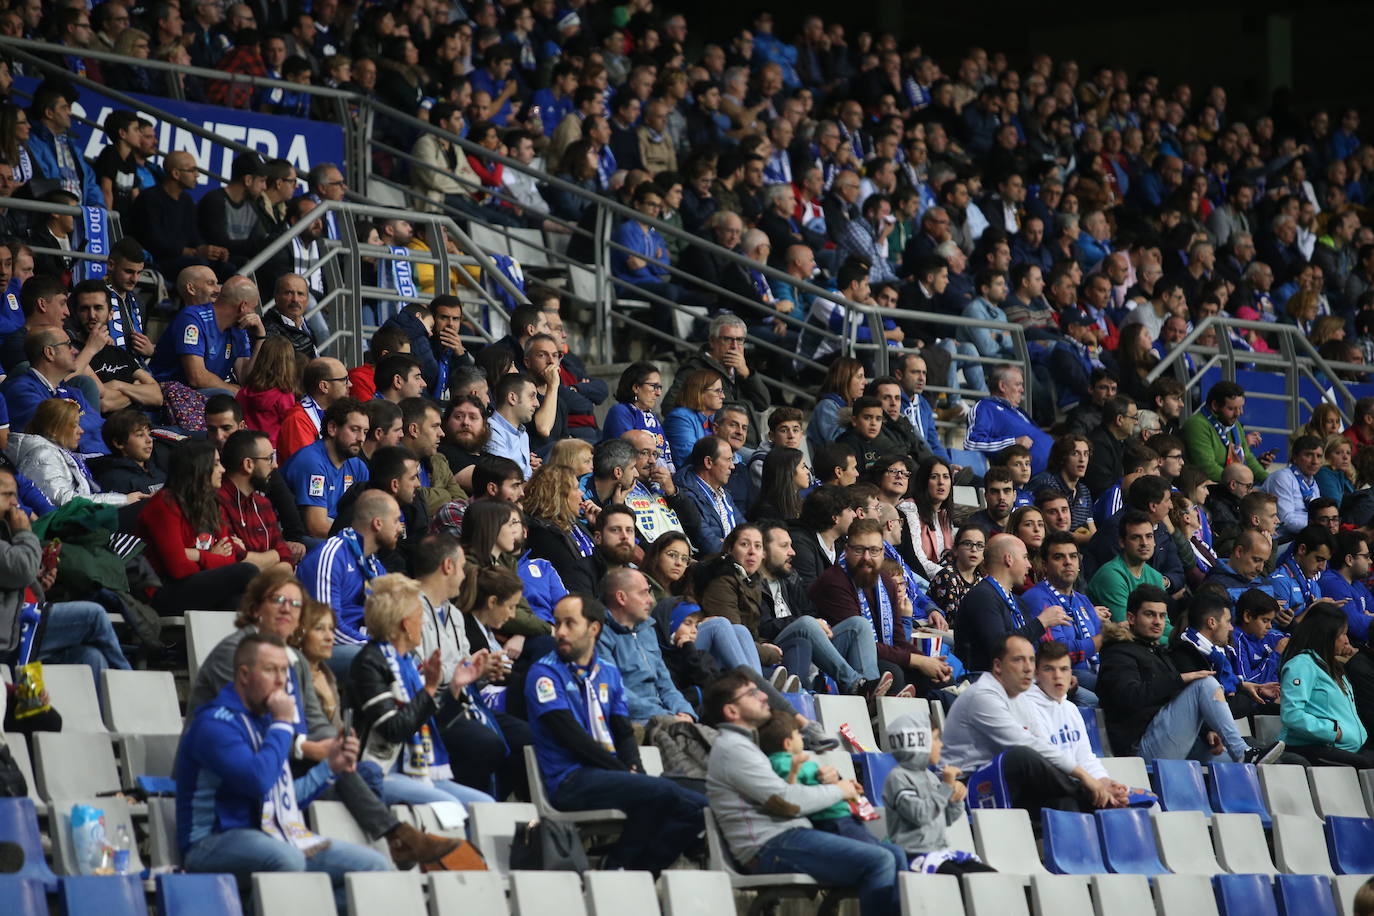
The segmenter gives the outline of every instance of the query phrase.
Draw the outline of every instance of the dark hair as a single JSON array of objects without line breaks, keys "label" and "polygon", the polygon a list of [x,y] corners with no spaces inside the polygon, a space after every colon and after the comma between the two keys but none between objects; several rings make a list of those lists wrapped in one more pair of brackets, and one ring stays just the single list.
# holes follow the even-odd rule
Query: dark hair
[{"label": "dark hair", "polygon": [[393,380],[398,377],[404,379],[410,374],[411,370],[421,368],[421,363],[415,357],[405,353],[390,353],[377,363],[374,371],[374,375],[376,387],[379,392],[390,390],[394,387]]},{"label": "dark hair", "polygon": [[1147,467],[1159,459],[1158,453],[1144,443],[1128,443],[1123,453],[1122,462],[1123,475],[1135,472]]},{"label": "dark hair", "polygon": [[636,522],[637,518],[633,510],[627,505],[623,503],[614,503],[603,506],[592,528],[593,532],[598,534],[603,531],[610,517],[614,515],[626,515],[631,519],[632,523]]},{"label": "dark hair", "polygon": [[758,496],[754,504],[755,510],[761,505],[771,505],[782,519],[791,520],[798,518],[802,509],[800,490],[794,481],[795,469],[805,461],[805,454],[798,449],[778,446],[769,450],[763,461],[762,482]]},{"label": "dark hair", "polygon": [[853,508],[853,500],[846,488],[834,485],[816,487],[803,501],[798,521],[801,526],[815,532],[823,531],[833,526],[836,518],[848,508]]},{"label": "dark hair", "polygon": [[224,413],[230,413],[233,417],[235,423],[241,422],[243,418],[242,406],[233,395],[225,394],[218,394],[210,397],[205,403],[204,413],[207,417]]},{"label": "dark hair", "polygon": [[1107,399],[1102,406],[1102,427],[1107,427],[1116,419],[1128,415],[1133,400],[1123,395],[1118,394]]},{"label": "dark hair", "polygon": [[1126,528],[1144,524],[1154,528],[1154,524],[1146,513],[1138,509],[1128,508],[1122,512],[1118,526],[1118,538],[1124,540]]},{"label": "dark hair", "polygon": [[[243,429],[230,434],[221,449],[220,460],[226,470],[230,472],[240,469],[244,460],[254,457],[257,440],[268,438],[266,434],[257,430]],[[103,433],[108,433],[111,420],[107,420]],[[141,416],[141,412],[133,411]]]},{"label": "dark hair", "polygon": [[374,366],[374,379],[375,377],[375,364],[386,354],[395,353],[399,351],[401,347],[409,344],[409,336],[397,326],[387,325],[378,329],[371,338],[368,355]]},{"label": "dark hair", "polygon": [[1036,648],[1035,659],[1035,664],[1037,668],[1045,662],[1056,661],[1063,658],[1068,658],[1070,654],[1069,648],[1063,643],[1056,640],[1039,642]]},{"label": "dark hair", "polygon": [[108,448],[114,453],[116,445],[122,446],[131,435],[141,429],[148,429],[152,426],[146,414],[135,408],[124,408],[113,412],[106,418],[101,430],[102,439]]},{"label": "dark hair", "polygon": [[492,386],[491,395],[491,401],[493,412],[497,411],[508,404],[508,398],[511,393],[523,393],[526,385],[532,383],[524,374],[506,373]]},{"label": "dark hair", "polygon": [[440,414],[440,409],[438,404],[427,398],[418,396],[403,399],[398,405],[402,418],[403,427],[408,430],[411,425],[424,423],[428,412],[433,410],[436,414]]},{"label": "dark hair", "polygon": [[573,591],[564,596],[578,599],[580,603],[579,611],[582,618],[590,623],[596,623],[604,627],[607,614],[604,604],[595,596],[589,593],[581,591]]},{"label": "dark hair", "polygon": [[624,369],[619,378],[615,392],[615,397],[618,402],[625,403],[632,403],[635,397],[634,388],[645,381],[652,374],[660,374],[659,368],[653,363],[642,361],[632,363]]},{"label": "dark hair", "polygon": [[[343,426],[347,421],[348,416],[354,413],[362,413],[366,415],[361,402],[351,397],[344,397],[332,403],[326,410],[323,417],[322,426],[326,431],[331,424],[336,427]],[[207,414],[209,409],[207,404]]]},{"label": "dark hair", "polygon": [[1248,617],[1256,617],[1268,614],[1277,614],[1280,609],[1278,602],[1272,595],[1257,588],[1250,588],[1242,592],[1236,602],[1235,615],[1238,620],[1242,620]]},{"label": "dark hair", "polygon": [[1332,553],[1334,558],[1335,548],[1335,539],[1324,525],[1314,523],[1306,526],[1293,537],[1291,544],[1296,556],[1297,548],[1301,547],[1310,552],[1322,546],[1326,546]]},{"label": "dark hair", "polygon": [[717,459],[720,446],[726,444],[724,439],[713,435],[703,437],[696,442],[688,458],[687,465],[694,470],[701,470],[704,466],[704,461],[708,458]]},{"label": "dark hair", "polygon": [[416,578],[422,578],[435,572],[442,566],[443,561],[456,554],[461,548],[461,543],[457,537],[445,531],[440,531],[427,534],[420,538],[411,556],[412,570]]},{"label": "dark hair", "polygon": [[1335,645],[1340,632],[1348,628],[1348,619],[1345,613],[1330,601],[1320,600],[1310,606],[1297,623],[1283,652],[1280,668],[1290,660],[1306,653],[1312,654],[1324,670],[1341,685],[1347,694],[1351,691],[1344,677],[1344,667],[1336,654]]},{"label": "dark hair", "polygon": [[396,404],[384,398],[374,398],[362,403],[361,410],[368,419],[369,427],[367,436],[369,440],[377,438],[379,433],[389,430],[403,416],[400,407]]},{"label": "dark hair", "polygon": [[404,446],[397,445],[380,448],[375,451],[370,462],[370,472],[369,483],[382,485],[374,488],[386,488],[391,482],[399,480],[406,473],[406,463],[410,461],[419,462],[414,452]]},{"label": "dark hair", "polygon": [[988,485],[994,483],[1003,483],[1014,484],[1009,470],[1004,466],[990,466],[984,475],[984,489],[986,490]]},{"label": "dark hair", "polygon": [[739,669],[733,669],[718,677],[707,686],[701,706],[702,722],[714,727],[719,725],[725,721],[723,706],[730,704],[740,689],[747,686],[753,686],[755,682]]},{"label": "dark hair", "polygon": [[286,643],[282,638],[274,634],[256,632],[244,636],[239,642],[234,651],[232,665],[235,679],[239,668],[254,663],[262,646],[273,646],[286,650]]},{"label": "dark hair", "polygon": [[[1054,531],[1048,533],[1043,540],[1040,552],[1042,560],[1048,560],[1050,548],[1056,546],[1071,545],[1076,545],[1076,541],[1072,533],[1065,531]],[[1055,494],[1061,496],[1063,494]]]},{"label": "dark hair", "polygon": [[[934,505],[929,494],[929,482],[937,467],[943,467],[949,472],[949,462],[936,456],[931,456],[922,461],[912,478],[908,493],[912,494],[918,511],[918,515],[923,525],[934,527],[939,524],[938,514],[950,511],[953,505],[953,497],[952,474],[950,492],[942,504]],[[912,532],[913,537],[919,537],[919,532]]]},{"label": "dark hair", "polygon": [[482,454],[473,465],[472,490],[476,502],[484,501],[488,486],[493,484],[499,489],[507,481],[513,479],[524,481],[523,469],[511,458],[489,454]]},{"label": "dark hair", "polygon": [[1164,501],[1170,493],[1170,486],[1164,478],[1156,475],[1146,475],[1138,478],[1130,485],[1124,500],[1125,506],[1142,511],[1148,511],[1148,506]]},{"label": "dark hair", "polygon": [[1235,382],[1223,380],[1214,384],[1207,393],[1205,403],[1209,406],[1224,402],[1233,398],[1245,396],[1245,389]]},{"label": "dark hair", "polygon": [[758,747],[766,754],[774,754],[785,750],[785,744],[798,730],[796,716],[792,712],[780,710],[774,710],[768,721],[757,729]]},{"label": "dark hair", "polygon": [[1169,605],[1169,595],[1161,587],[1147,584],[1137,586],[1131,593],[1128,599],[1126,610],[1128,615],[1136,612],[1146,602]]},{"label": "dark hair", "polygon": [[1336,547],[1330,562],[1331,567],[1335,569],[1341,569],[1348,565],[1345,558],[1355,555],[1368,541],[1368,536],[1362,531],[1357,529],[1348,531],[1342,531],[1335,537]]},{"label": "dark hair", "polygon": [[1306,434],[1298,437],[1293,441],[1289,454],[1295,455],[1301,452],[1310,451],[1322,451],[1322,441],[1315,436]]},{"label": "dark hair", "polygon": [[828,481],[836,468],[844,468],[848,463],[848,459],[852,457],[857,458],[852,447],[845,443],[835,442],[827,442],[816,449],[813,455],[813,468],[818,479],[823,483]]},{"label": "dark hair", "polygon": [[513,513],[517,514],[521,511],[512,503],[499,500],[481,499],[470,502],[463,516],[461,542],[471,558],[479,567],[489,564],[499,530],[507,523]]},{"label": "dark hair", "polygon": [[198,440],[186,439],[177,443],[171,451],[165,488],[196,534],[218,534],[223,524],[216,493],[210,482],[218,456],[213,443],[203,439]]},{"label": "dark hair", "polygon": [[[1225,612],[1229,609],[1226,601],[1215,595],[1205,592],[1201,592],[1194,596],[1189,606],[1187,618],[1188,626],[1194,629],[1201,629],[1206,625],[1206,621],[1213,618],[1220,620]],[[1175,633],[1181,632],[1177,629]]]}]

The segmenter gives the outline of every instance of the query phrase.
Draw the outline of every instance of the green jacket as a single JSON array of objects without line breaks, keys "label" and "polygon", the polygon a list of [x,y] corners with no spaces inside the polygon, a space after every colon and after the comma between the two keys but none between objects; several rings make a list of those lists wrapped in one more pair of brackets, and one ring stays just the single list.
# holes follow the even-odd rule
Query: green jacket
[{"label": "green jacket", "polygon": [[[1164,588],[1163,577],[1157,570],[1147,564],[1143,567],[1140,578],[1133,577],[1120,554],[1098,569],[1089,582],[1087,593],[1094,604],[1106,606],[1111,610],[1113,621],[1125,622],[1127,602],[1132,591],[1142,585],[1152,585]],[[1167,621],[1163,639],[1167,641],[1172,626]]]},{"label": "green jacket", "polygon": [[[1225,466],[1227,449],[1202,411],[1197,411],[1185,421],[1180,432],[1186,446],[1188,463],[1197,467],[1205,473],[1210,480],[1218,481]],[[1256,487],[1263,482],[1269,475],[1252,452],[1246,438],[1244,427],[1238,422],[1237,427],[1245,463],[1253,473]]]},{"label": "green jacket", "polygon": [[[1328,673],[1315,654],[1309,651],[1287,661],[1280,670],[1279,679],[1281,691],[1280,709],[1282,726],[1279,739],[1290,745],[1303,746],[1327,746],[1357,753],[1367,741],[1367,733],[1358,715],[1350,686],[1343,678],[1340,683]],[[1340,740],[1335,737],[1337,724],[1341,732]]]},{"label": "green jacket", "polygon": [[[835,819],[852,816],[852,811],[847,801],[841,801],[808,816],[813,821]],[[821,785],[819,778],[819,766],[815,760],[808,760],[802,764],[797,773],[796,782],[802,785]],[[783,751],[768,755],[770,765],[777,774],[786,781],[789,777],[793,759],[790,753]]]}]

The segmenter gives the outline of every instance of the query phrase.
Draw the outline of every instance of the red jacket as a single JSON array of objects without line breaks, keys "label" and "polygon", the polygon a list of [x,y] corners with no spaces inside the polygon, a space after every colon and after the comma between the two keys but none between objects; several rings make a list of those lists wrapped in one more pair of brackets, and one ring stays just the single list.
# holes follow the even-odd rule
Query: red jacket
[{"label": "red jacket", "polygon": [[296,396],[292,393],[278,389],[259,391],[244,387],[234,396],[242,408],[247,428],[261,431],[268,436],[274,448],[277,447],[278,435],[285,417],[297,404]]},{"label": "red jacket", "polygon": [[248,552],[275,551],[286,562],[292,562],[291,552],[282,533],[278,519],[269,499],[262,493],[255,491],[245,496],[227,476],[217,494],[222,515],[232,534],[242,540]]},{"label": "red jacket", "polygon": [[283,465],[296,452],[320,438],[320,434],[310,416],[300,404],[297,404],[286,413],[281,422],[274,443],[277,453],[278,464]]},{"label": "red jacket", "polygon": [[[163,489],[149,499],[139,516],[136,533],[149,544],[148,557],[155,570],[165,578],[176,580],[187,578],[198,572],[230,565],[242,559],[243,553],[236,549],[234,555],[211,554],[209,547],[232,534],[221,515],[218,530],[212,534],[199,533],[195,531],[168,490]],[[184,552],[188,548],[197,549],[199,553],[198,561],[189,560]]]},{"label": "red jacket", "polygon": [[348,371],[348,375],[351,386],[349,396],[363,402],[372,399],[376,392],[375,375],[375,366],[371,364],[364,364]]}]

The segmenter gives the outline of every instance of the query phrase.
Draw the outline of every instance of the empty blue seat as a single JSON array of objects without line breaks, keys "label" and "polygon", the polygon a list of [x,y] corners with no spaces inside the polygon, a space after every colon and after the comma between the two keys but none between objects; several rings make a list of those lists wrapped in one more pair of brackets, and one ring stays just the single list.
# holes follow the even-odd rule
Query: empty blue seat
[{"label": "empty blue seat", "polygon": [[1284,916],[1306,916],[1310,914],[1333,913],[1337,911],[1329,878],[1321,875],[1295,875],[1281,874],[1277,876],[1276,892],[1280,913]]},{"label": "empty blue seat", "polygon": [[160,874],[156,878],[157,896],[157,916],[242,916],[242,907],[234,876],[226,874]]},{"label": "empty blue seat", "polygon": [[1237,875],[1219,875],[1214,877],[1215,892],[1221,916],[1279,916],[1269,876],[1256,874]]},{"label": "empty blue seat", "polygon": [[8,916],[48,916],[48,908],[43,883],[37,879],[21,877],[15,874],[2,874],[0,878],[0,900],[6,901],[4,910]]},{"label": "empty blue seat", "polygon": [[147,908],[141,883],[136,875],[103,875],[99,876],[65,876],[61,879],[63,911],[67,916],[88,916],[97,912],[103,916],[146,916]]},{"label": "empty blue seat", "polygon": [[1108,756],[1103,751],[1101,735],[1098,725],[1096,708],[1078,707],[1079,712],[1084,724],[1085,731],[1094,755],[1098,757]]},{"label": "empty blue seat", "polygon": [[892,754],[884,752],[851,753],[857,779],[863,787],[868,798],[875,807],[883,807],[882,797],[884,785],[889,774],[896,766],[896,760]]},{"label": "empty blue seat", "polygon": [[1196,810],[1210,817],[1214,812],[1208,800],[1201,767],[1196,761],[1156,759],[1154,763],[1154,784],[1161,801],[1161,806],[1165,811]]},{"label": "empty blue seat", "polygon": [[1146,810],[1137,808],[1098,810],[1096,814],[1104,862],[1111,873],[1154,875],[1169,873],[1160,861],[1150,817]]},{"label": "empty blue seat", "polygon": [[1369,818],[1330,816],[1324,821],[1330,861],[1337,874],[1374,874],[1374,821]]},{"label": "empty blue seat", "polygon": [[1091,814],[1061,811],[1049,808],[1042,808],[1043,862],[1050,871],[1057,874],[1098,874],[1108,871],[1102,857],[1096,823]]},{"label": "empty blue seat", "polygon": [[32,801],[28,797],[18,798],[0,798],[0,837],[19,844],[24,849],[25,865],[15,876],[21,878],[29,878],[39,881],[47,892],[56,892],[58,888],[58,879],[45,862],[36,811]]},{"label": "empty blue seat", "polygon": [[816,711],[812,694],[805,692],[782,694],[799,714],[812,721],[816,720]]},{"label": "empty blue seat", "polygon": [[1252,813],[1258,815],[1266,829],[1272,828],[1272,820],[1263,799],[1255,766],[1251,764],[1234,762],[1213,762],[1210,767],[1210,778],[1208,783],[1209,799],[1214,811],[1221,813]]}]

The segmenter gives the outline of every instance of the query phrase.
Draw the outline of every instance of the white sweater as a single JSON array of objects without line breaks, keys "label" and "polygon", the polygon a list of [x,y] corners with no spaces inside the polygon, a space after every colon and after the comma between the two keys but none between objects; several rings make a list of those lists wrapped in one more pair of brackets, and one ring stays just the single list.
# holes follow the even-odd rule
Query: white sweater
[{"label": "white sweater", "polygon": [[1066,750],[1050,741],[1040,719],[1024,694],[1014,698],[1009,697],[1002,685],[991,673],[984,673],[974,684],[960,695],[949,712],[943,732],[944,760],[968,773],[983,767],[999,753],[1016,746],[1027,746],[1039,753],[1053,766],[1069,774],[1080,764]]},{"label": "white sweater", "polygon": [[1093,752],[1080,709],[1066,699],[1054,700],[1034,683],[1021,700],[1034,711],[1049,742],[1064,752],[1086,772],[1096,778],[1107,778],[1107,773],[1101,762]]}]

